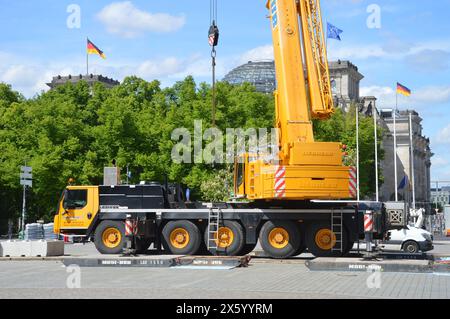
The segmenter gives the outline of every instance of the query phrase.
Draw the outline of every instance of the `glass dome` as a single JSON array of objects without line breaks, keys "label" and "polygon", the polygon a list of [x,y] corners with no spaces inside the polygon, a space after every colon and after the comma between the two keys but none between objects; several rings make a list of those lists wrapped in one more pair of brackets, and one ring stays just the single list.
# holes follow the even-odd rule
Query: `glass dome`
[{"label": "glass dome", "polygon": [[272,93],[276,90],[276,85],[275,68],[274,61],[269,61],[251,62],[251,61],[246,64],[240,66],[234,69],[229,73],[225,76],[223,80],[229,83],[238,85],[247,82],[255,86],[258,92],[267,93]]}]

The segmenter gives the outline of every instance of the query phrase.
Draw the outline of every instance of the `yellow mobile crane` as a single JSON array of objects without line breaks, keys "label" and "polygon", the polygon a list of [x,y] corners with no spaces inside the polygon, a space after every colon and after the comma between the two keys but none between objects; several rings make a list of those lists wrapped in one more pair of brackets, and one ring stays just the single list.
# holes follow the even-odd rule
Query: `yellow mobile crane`
[{"label": "yellow mobile crane", "polygon": [[343,166],[343,151],[340,143],[323,143],[314,141],[312,119],[328,119],[334,112],[326,49],[324,39],[320,6],[319,0],[269,0],[267,4],[270,14],[275,60],[277,87],[275,94],[276,126],[279,130],[279,145],[280,149],[278,163],[267,162],[248,153],[239,159],[235,173],[235,194],[253,200],[274,200],[346,199],[353,198],[355,193],[351,182],[352,168]]},{"label": "yellow mobile crane", "polygon": [[[246,254],[254,249],[258,241],[267,255],[277,259],[298,255],[307,249],[316,256],[343,256],[350,250],[356,240],[364,238],[364,213],[372,216],[375,227],[371,230],[374,239],[384,239],[389,230],[403,227],[406,220],[404,216],[405,209],[401,204],[361,203],[349,200],[355,196],[351,175],[352,169],[342,165],[342,152],[340,143],[320,143],[314,141],[312,119],[327,119],[333,114],[333,108],[326,52],[322,27],[319,0],[271,0],[266,4],[270,12],[278,88],[276,92],[276,126],[280,131],[278,159],[266,162],[260,155],[245,154],[240,157],[235,166],[235,193],[240,197],[247,198],[245,202],[234,201],[226,203],[192,203],[184,199],[184,194],[179,186],[155,183],[140,185],[94,186],[68,186],[62,194],[55,219],[55,232],[65,236],[81,236],[86,240],[92,240],[102,254],[119,254],[130,235],[137,251],[145,251],[152,244],[159,250],[179,255],[194,255],[205,251],[232,256]],[[209,41],[217,40],[218,33]],[[218,31],[213,28],[213,35]]]}]

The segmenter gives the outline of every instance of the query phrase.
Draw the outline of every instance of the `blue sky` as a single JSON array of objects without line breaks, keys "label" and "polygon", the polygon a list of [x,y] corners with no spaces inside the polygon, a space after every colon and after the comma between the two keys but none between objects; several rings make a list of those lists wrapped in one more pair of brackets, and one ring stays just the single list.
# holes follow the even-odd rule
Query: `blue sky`
[{"label": "blue sky", "polygon": [[[135,74],[149,80],[158,79],[166,86],[190,74],[200,81],[209,81],[210,75],[209,47],[207,41],[207,32],[209,25],[209,0],[118,1],[104,0],[0,0],[0,27],[3,31],[0,40],[0,81],[12,84],[14,88],[29,97],[46,88],[45,83],[50,81],[52,76],[85,73],[86,66],[85,43],[87,36],[107,55],[106,61],[91,55],[90,70],[121,80],[128,75]],[[394,87],[397,80],[413,90],[413,97],[400,99],[400,108],[415,108],[424,119],[424,134],[431,138],[434,153],[432,174],[434,179],[450,179],[450,158],[447,150],[450,146],[450,40],[450,23],[448,19],[450,0],[433,1],[424,5],[424,0],[322,0],[323,19],[343,29],[342,42],[329,40],[329,59],[348,59],[358,66],[365,77],[361,84],[361,94],[379,97],[379,107],[391,107],[395,101]],[[250,60],[270,59],[272,55],[271,37],[264,0],[218,0],[221,38],[218,54],[218,72],[221,77],[234,67]],[[67,28],[68,8],[72,3],[80,7],[81,13],[81,28]],[[376,4],[381,10],[381,28],[368,28],[367,21],[370,15],[367,11],[370,4]]]}]

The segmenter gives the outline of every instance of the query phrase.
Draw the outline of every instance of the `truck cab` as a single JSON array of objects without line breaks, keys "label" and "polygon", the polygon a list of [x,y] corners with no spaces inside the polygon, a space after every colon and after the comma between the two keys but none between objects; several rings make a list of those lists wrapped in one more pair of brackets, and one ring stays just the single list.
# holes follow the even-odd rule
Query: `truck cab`
[{"label": "truck cab", "polygon": [[55,233],[61,233],[70,232],[70,233],[83,235],[90,226],[92,222],[96,217],[99,212],[99,187],[95,186],[68,186],[63,192],[59,201],[57,213],[54,219],[54,227]]},{"label": "truck cab", "polygon": [[[125,241],[125,227],[124,222],[128,214],[145,209],[153,209],[170,208],[168,192],[159,182],[140,185],[96,186],[68,186],[63,192],[59,201],[57,213],[54,219],[54,231],[58,234],[84,238],[85,241],[91,240],[95,243],[97,250],[104,254],[117,254],[121,252]],[[143,230],[143,234],[137,241],[138,250],[146,250],[151,244],[155,234],[153,226],[156,218],[154,213],[142,215],[148,222]],[[110,210],[116,211],[112,214]]]}]

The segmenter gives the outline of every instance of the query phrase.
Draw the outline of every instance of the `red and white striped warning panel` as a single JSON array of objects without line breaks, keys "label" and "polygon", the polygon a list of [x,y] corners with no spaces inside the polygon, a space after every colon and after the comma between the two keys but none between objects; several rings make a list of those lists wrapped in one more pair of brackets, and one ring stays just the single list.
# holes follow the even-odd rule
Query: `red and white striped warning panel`
[{"label": "red and white striped warning panel", "polygon": [[372,232],[374,227],[373,215],[371,214],[365,214],[364,217],[364,231],[367,232]]},{"label": "red and white striped warning panel", "polygon": [[77,240],[79,241],[85,237],[86,236],[78,235],[73,235],[59,234],[58,237],[59,240],[63,240],[65,244],[66,243],[73,243],[77,242]]},{"label": "red and white striped warning panel", "polygon": [[278,166],[275,175],[275,197],[278,198],[284,198],[286,195],[286,167],[282,166]]},{"label": "red and white striped warning panel", "polygon": [[130,236],[134,234],[134,225],[132,221],[130,220],[126,220],[125,225],[125,236]]},{"label": "red and white striped warning panel", "polygon": [[351,167],[349,173],[349,191],[351,198],[356,198],[357,196],[357,171],[356,167]]}]

